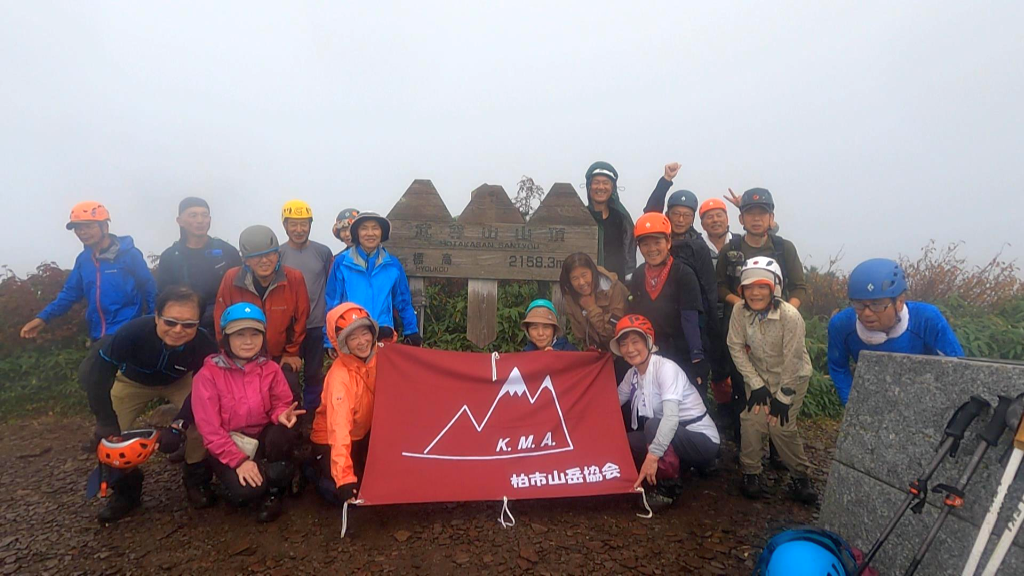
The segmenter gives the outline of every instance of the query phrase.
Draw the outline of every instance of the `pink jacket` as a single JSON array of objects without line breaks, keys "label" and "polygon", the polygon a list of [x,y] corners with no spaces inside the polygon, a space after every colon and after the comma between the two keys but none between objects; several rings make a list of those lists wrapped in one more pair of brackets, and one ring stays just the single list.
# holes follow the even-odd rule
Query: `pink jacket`
[{"label": "pink jacket", "polygon": [[235,468],[247,460],[247,456],[236,446],[229,433],[238,432],[256,438],[266,426],[277,422],[280,415],[288,409],[293,401],[293,395],[279,365],[264,357],[248,362],[242,369],[223,353],[206,358],[203,368],[194,375],[192,389],[192,404],[196,425],[210,454],[225,465]]}]

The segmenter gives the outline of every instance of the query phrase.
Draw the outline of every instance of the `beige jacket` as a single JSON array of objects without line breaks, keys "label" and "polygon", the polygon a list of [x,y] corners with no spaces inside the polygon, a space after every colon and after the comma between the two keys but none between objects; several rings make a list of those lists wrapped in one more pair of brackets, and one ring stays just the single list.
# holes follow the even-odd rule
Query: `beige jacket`
[{"label": "beige jacket", "polygon": [[563,306],[568,317],[574,336],[582,341],[586,347],[594,346],[603,351],[609,351],[608,345],[614,335],[615,324],[625,315],[629,291],[617,278],[616,274],[598,266],[599,277],[596,282],[595,303],[590,308],[584,309],[575,301],[572,295],[563,294]]},{"label": "beige jacket", "polygon": [[796,395],[805,393],[812,370],[812,365],[805,345],[805,323],[798,310],[786,302],[782,302],[762,319],[759,314],[748,309],[741,302],[736,304],[731,317],[727,341],[735,366],[743,376],[748,389],[752,390],[767,386],[774,396],[784,403],[791,404]]}]

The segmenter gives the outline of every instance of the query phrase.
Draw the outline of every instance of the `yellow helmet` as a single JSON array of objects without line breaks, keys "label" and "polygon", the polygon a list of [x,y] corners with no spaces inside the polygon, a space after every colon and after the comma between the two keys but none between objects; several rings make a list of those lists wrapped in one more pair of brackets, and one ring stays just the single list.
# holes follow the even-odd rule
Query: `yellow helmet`
[{"label": "yellow helmet", "polygon": [[307,203],[300,200],[291,200],[283,205],[281,216],[283,221],[288,218],[301,219],[312,219],[313,216],[311,208]]}]

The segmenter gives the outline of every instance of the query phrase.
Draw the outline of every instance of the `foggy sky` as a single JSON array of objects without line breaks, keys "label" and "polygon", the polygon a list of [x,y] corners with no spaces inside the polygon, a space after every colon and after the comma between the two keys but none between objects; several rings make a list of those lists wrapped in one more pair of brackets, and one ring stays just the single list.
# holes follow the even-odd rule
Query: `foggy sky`
[{"label": "foggy sky", "polygon": [[546,188],[556,181],[579,185],[590,162],[607,159],[619,170],[624,202],[636,218],[667,162],[683,163],[675,185],[693,190],[700,199],[762,185],[774,193],[783,236],[794,241],[805,260],[820,265],[843,246],[847,271],[865,257],[915,255],[929,239],[966,242],[965,254],[981,263],[1009,242],[1003,254],[1021,260],[1024,242],[1017,239],[1024,210],[1024,34],[1024,2],[677,3],[513,2],[505,3],[242,3],[53,3],[3,2],[0,30],[0,185],[7,217],[0,231],[1,261],[22,274],[48,259],[68,268],[82,245],[64,227],[71,206],[81,200],[100,200],[112,211],[112,233],[131,235],[145,254],[161,252],[177,238],[176,207],[182,196],[199,195],[211,202],[214,234],[235,244],[243,226],[265,222],[280,232],[280,205],[292,198],[305,199],[314,209],[313,238],[339,249],[329,230],[338,211],[349,206],[386,213],[414,178],[431,178],[453,215],[463,210],[472,189],[484,182],[503,185],[511,196],[521,175],[529,175]]}]

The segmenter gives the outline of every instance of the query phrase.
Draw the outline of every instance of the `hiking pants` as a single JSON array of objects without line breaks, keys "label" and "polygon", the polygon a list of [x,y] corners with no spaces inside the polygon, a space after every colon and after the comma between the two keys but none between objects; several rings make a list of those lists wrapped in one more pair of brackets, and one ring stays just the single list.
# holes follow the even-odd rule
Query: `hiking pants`
[{"label": "hiking pants", "polygon": [[757,414],[744,408],[740,415],[741,428],[740,461],[743,474],[760,474],[762,467],[762,459],[768,439],[774,444],[782,461],[794,476],[806,477],[811,466],[804,452],[802,437],[798,429],[798,416],[807,390],[808,380],[804,380],[796,387],[797,391],[789,412],[789,421],[785,426],[769,425],[764,409]]}]

